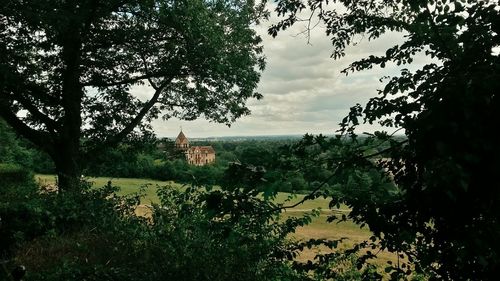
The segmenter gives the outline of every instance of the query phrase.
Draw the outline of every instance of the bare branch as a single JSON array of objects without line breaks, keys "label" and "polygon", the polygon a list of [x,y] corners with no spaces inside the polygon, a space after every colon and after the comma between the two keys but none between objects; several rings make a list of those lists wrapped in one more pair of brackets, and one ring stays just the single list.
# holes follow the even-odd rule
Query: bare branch
[{"label": "bare branch", "polygon": [[317,21],[313,26],[312,23],[312,19],[314,16],[316,12],[316,8],[313,8],[308,18],[306,19],[298,19],[295,21],[300,22],[307,22],[307,27],[306,25],[305,30],[303,30],[296,34],[292,35],[292,37],[297,37],[304,34],[307,39],[307,44],[309,45],[313,45],[310,43],[311,35],[311,30],[315,28],[320,24],[321,20],[319,18]]},{"label": "bare branch", "polygon": [[314,199],[314,195],[324,186],[332,179],[337,175],[337,173],[340,169],[340,164],[335,167],[335,169],[332,175],[331,175],[326,179],[319,185],[302,199],[298,202],[292,205],[286,206],[281,206],[271,211],[273,211],[289,209],[294,208],[298,206],[308,200],[313,199]]}]

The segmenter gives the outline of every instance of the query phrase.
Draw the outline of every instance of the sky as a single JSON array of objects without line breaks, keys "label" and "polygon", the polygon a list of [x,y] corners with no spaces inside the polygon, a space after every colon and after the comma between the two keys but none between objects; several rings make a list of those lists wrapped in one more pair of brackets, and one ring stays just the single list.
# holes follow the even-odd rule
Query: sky
[{"label": "sky", "polygon": [[[249,136],[258,135],[302,135],[307,133],[316,134],[334,134],[339,127],[340,120],[347,115],[349,108],[357,103],[365,105],[369,98],[378,95],[376,90],[384,87],[379,80],[382,76],[398,74],[402,66],[388,65],[384,68],[375,68],[371,70],[345,75],[339,72],[352,62],[373,54],[384,54],[387,49],[402,41],[402,34],[390,33],[372,42],[360,37],[356,41],[356,46],[348,47],[345,58],[337,60],[330,58],[332,51],[331,43],[320,24],[310,33],[309,43],[304,34],[299,34],[306,26],[298,24],[290,30],[280,33],[275,39],[267,34],[267,29],[271,22],[263,22],[255,28],[263,40],[264,52],[267,59],[266,69],[263,71],[257,91],[265,97],[261,100],[249,99],[247,104],[252,113],[239,119],[229,127],[223,124],[211,123],[202,118],[194,121],[183,121],[173,118],[165,121],[160,119],[153,122],[153,127],[158,137],[175,137],[179,132],[181,127],[187,137]],[[384,129],[377,125],[360,125],[359,131],[371,132]],[[425,63],[425,57],[421,61],[417,58],[415,65]]]}]

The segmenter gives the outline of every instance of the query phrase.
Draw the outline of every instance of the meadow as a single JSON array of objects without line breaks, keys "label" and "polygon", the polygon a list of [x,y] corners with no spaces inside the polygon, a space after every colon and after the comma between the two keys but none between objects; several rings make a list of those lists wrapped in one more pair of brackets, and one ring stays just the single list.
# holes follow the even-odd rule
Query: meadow
[{"label": "meadow", "polygon": [[[156,193],[158,187],[167,186],[182,189],[187,186],[171,181],[161,181],[148,179],[130,178],[95,177],[86,177],[85,180],[91,183],[93,187],[102,187],[111,181],[112,185],[120,187],[119,195],[125,195],[137,192],[143,187],[144,193],[144,197],[141,202],[144,204],[150,204],[159,202]],[[321,198],[311,201],[307,201],[294,208],[288,209],[289,212],[297,212],[306,211],[318,208],[325,210],[328,210],[328,200],[326,199]],[[286,205],[291,205],[303,199],[304,195],[299,194],[295,195],[283,192],[279,192],[274,200],[277,203],[281,203],[290,200]],[[36,181],[42,186],[53,186],[56,182],[56,176],[52,175],[37,174],[36,177]],[[346,206],[341,206],[341,209],[345,210]]]},{"label": "meadow", "polygon": [[[313,238],[316,239],[334,239],[347,238],[340,247],[346,248],[363,241],[368,240],[371,235],[370,230],[366,227],[362,228],[351,221],[328,223],[327,220],[328,215],[334,212],[346,213],[350,211],[347,206],[341,205],[339,209],[332,210],[328,208],[329,199],[320,198],[313,200],[309,200],[293,208],[286,209],[282,214],[284,218],[293,216],[298,217],[302,216],[306,213],[316,209],[320,209],[320,215],[314,218],[311,223],[305,226],[298,228],[291,239],[305,240]],[[137,211],[138,215],[147,215],[149,210],[147,206],[158,202],[156,191],[158,187],[165,186],[182,189],[187,186],[170,181],[161,181],[148,179],[128,178],[92,177],[84,179],[91,183],[93,187],[101,187],[106,185],[110,180],[113,185],[120,187],[118,194],[123,195],[131,194],[139,191],[142,187],[144,196]],[[274,200],[276,204],[286,202],[287,206],[292,205],[303,199],[305,195],[279,192]],[[36,175],[37,182],[42,186],[53,186],[56,182],[56,177],[53,175],[45,175],[40,174]],[[299,257],[300,260],[312,260],[317,253],[325,251],[324,247],[305,250]],[[395,260],[396,258],[394,254],[386,252],[380,252],[375,263],[383,267],[388,260]]]}]

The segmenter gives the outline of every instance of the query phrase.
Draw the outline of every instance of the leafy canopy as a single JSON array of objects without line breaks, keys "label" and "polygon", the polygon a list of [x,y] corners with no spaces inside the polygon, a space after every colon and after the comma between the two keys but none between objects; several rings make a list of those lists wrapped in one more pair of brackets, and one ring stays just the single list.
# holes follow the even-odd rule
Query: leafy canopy
[{"label": "leafy canopy", "polygon": [[[498,241],[500,213],[499,205],[500,191],[495,185],[500,167],[499,136],[493,133],[498,122],[500,79],[500,58],[498,54],[500,43],[500,16],[499,1],[433,0],[351,0],[323,1],[278,0],[275,11],[284,19],[269,29],[269,33],[274,36],[300,20],[303,13],[310,13],[306,20],[317,17],[326,28],[326,34],[332,39],[333,59],[343,57],[347,47],[360,35],[373,41],[388,32],[400,32],[404,37],[403,42],[390,48],[382,55],[373,55],[350,64],[343,72],[347,74],[379,66],[383,68],[389,63],[402,66],[400,75],[384,78],[386,84],[376,97],[371,98],[366,106],[356,105],[342,122],[342,132],[355,138],[354,128],[361,122],[377,122],[390,128],[403,129],[407,139],[400,142],[391,142],[391,148],[377,166],[384,169],[395,184],[398,191],[390,201],[383,200],[374,208],[365,208],[366,204],[355,198],[344,198],[352,207],[357,220],[367,222],[381,241],[382,247],[397,252],[403,252],[418,265],[416,269],[429,272],[433,278],[444,280],[467,279],[484,280],[497,274],[500,249]],[[402,67],[423,55],[429,58],[429,63],[414,71]],[[356,159],[365,160],[364,149],[359,149],[347,160]],[[387,139],[387,134],[379,134],[372,137],[382,140]]]},{"label": "leafy canopy", "polygon": [[[261,40],[251,28],[260,15],[254,1],[158,0],[63,1],[55,0],[30,1],[8,0],[3,2],[0,10],[0,115],[17,131],[48,152],[59,167],[72,167],[88,153],[94,153],[96,146],[114,145],[137,128],[147,130],[149,121],[160,116],[166,119],[174,117],[190,121],[202,115],[212,121],[229,124],[239,117],[250,113],[244,102],[250,98],[262,98],[255,90],[264,64]],[[72,170],[63,173],[76,174]],[[85,138],[84,146],[79,144]]]}]

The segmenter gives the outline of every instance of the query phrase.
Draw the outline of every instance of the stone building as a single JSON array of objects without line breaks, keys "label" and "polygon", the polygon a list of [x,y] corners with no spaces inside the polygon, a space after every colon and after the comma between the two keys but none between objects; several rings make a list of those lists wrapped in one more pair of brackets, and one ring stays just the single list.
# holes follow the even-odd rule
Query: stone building
[{"label": "stone building", "polygon": [[189,142],[187,138],[181,130],[177,137],[175,141],[175,147],[178,149],[186,151],[189,147]]},{"label": "stone building", "polygon": [[200,166],[206,165],[214,162],[215,160],[215,151],[212,146],[192,146],[187,150],[186,154],[186,158],[189,164],[193,165]]},{"label": "stone building", "polygon": [[190,146],[189,141],[181,130],[175,141],[175,148],[184,151],[187,162],[191,165],[201,166],[209,164],[215,162],[215,151],[212,146]]}]

